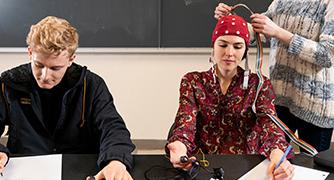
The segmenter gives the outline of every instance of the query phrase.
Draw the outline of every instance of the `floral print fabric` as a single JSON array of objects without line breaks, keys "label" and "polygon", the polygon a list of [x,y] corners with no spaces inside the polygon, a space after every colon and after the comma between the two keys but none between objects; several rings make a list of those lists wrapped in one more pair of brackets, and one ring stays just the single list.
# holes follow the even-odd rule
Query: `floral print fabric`
[{"label": "floral print fabric", "polygon": [[238,66],[237,73],[233,78],[231,83],[225,95],[221,91],[217,76],[215,81],[211,70],[204,72],[192,72],[185,75],[182,79],[180,87],[180,91],[179,108],[176,116],[174,129],[171,136],[168,141],[171,142],[178,140],[184,143],[188,150],[188,156],[196,153],[199,147],[204,153],[217,154],[261,154],[269,157],[271,150],[278,147],[284,151],[288,144],[285,138],[283,131],[271,121],[271,119],[265,114],[270,113],[276,113],[273,102],[275,96],[269,80],[265,78],[264,83],[256,103],[256,114],[252,111],[251,107],[256,95],[256,89],[259,81],[255,73],[249,76],[249,85],[247,89],[242,89],[243,78],[244,70]]}]

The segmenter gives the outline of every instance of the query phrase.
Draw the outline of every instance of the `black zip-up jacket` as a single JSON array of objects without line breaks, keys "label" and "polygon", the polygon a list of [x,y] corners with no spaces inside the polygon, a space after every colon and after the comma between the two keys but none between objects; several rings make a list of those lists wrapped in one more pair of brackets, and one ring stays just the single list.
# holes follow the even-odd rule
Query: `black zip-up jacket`
[{"label": "black zip-up jacket", "polygon": [[57,123],[54,132],[48,132],[48,128],[44,125],[41,103],[32,73],[30,62],[2,73],[1,78],[0,119],[0,133],[3,133],[5,124],[9,126],[7,148],[0,144],[0,150],[3,152],[17,154],[34,154],[38,155],[43,154],[64,153],[99,153],[98,163],[101,169],[111,160],[118,160],[122,162],[126,165],[128,169],[132,169],[133,161],[131,153],[135,147],[130,139],[130,134],[123,120],[116,110],[112,97],[103,79],[86,68],[74,63],[68,69],[64,77],[69,88],[64,95],[60,115]]}]

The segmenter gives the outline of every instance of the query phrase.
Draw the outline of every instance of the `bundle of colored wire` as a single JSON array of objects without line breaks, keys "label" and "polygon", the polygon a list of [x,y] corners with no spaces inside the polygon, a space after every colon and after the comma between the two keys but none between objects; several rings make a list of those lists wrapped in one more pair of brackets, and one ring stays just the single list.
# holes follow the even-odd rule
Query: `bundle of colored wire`
[{"label": "bundle of colored wire", "polygon": [[[304,141],[300,139],[279,119],[276,114],[272,113],[273,114],[267,114],[273,121],[277,126],[281,128],[284,132],[295,144],[304,149],[308,152],[313,156],[317,155],[318,153],[316,149],[312,146]],[[256,113],[256,101],[260,92],[261,91],[264,80],[262,72],[263,52],[263,48],[261,38],[259,33],[255,33],[256,39],[257,49],[256,68],[255,66],[256,73],[259,79],[259,83],[257,87],[256,94],[252,107],[253,112]],[[248,7],[244,4],[238,4],[232,7],[232,11],[239,7],[242,7],[246,9],[252,14],[254,14],[249,7]]]}]

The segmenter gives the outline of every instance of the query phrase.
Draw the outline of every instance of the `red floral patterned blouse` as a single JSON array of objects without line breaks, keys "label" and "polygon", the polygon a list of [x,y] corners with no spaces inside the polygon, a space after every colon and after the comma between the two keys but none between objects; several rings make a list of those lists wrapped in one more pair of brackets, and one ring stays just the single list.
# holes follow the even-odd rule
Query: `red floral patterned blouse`
[{"label": "red floral patterned blouse", "polygon": [[256,103],[257,114],[254,114],[251,108],[253,102],[255,98],[258,81],[257,75],[253,73],[249,75],[249,84],[246,90],[242,89],[244,70],[238,66],[237,73],[233,78],[231,83],[225,95],[221,91],[218,81],[214,82],[212,70],[204,72],[192,72],[185,75],[182,79],[180,87],[180,92],[179,107],[175,121],[175,127],[168,141],[171,142],[178,140],[184,143],[188,150],[188,156],[196,153],[199,147],[204,153],[217,154],[261,154],[269,157],[271,150],[277,147],[284,151],[288,144],[285,138],[284,133],[265,113],[276,113],[273,102],[275,96],[269,80],[265,78],[263,86]]}]

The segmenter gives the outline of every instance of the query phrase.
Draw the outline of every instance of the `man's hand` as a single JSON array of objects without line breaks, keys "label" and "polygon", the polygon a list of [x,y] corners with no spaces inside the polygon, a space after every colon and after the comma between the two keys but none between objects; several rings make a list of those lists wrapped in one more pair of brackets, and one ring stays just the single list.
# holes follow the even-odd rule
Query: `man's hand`
[{"label": "man's hand", "polygon": [[6,164],[8,160],[8,157],[6,153],[0,152],[0,172],[1,174],[4,170]]},{"label": "man's hand", "polygon": [[[125,165],[119,161],[115,160],[113,160],[99,172],[94,176],[96,180],[133,180],[131,176],[128,172]],[[88,178],[87,176],[86,180],[90,180],[89,176]]]},{"label": "man's hand", "polygon": [[187,154],[187,149],[185,145],[181,142],[179,141],[175,141],[173,142],[168,144],[167,147],[169,149],[170,153],[170,161],[175,168],[180,168],[184,170],[189,170],[192,166],[192,161],[197,159],[194,156],[189,158],[189,161],[185,163],[180,162],[180,157],[182,156],[186,156]]}]

